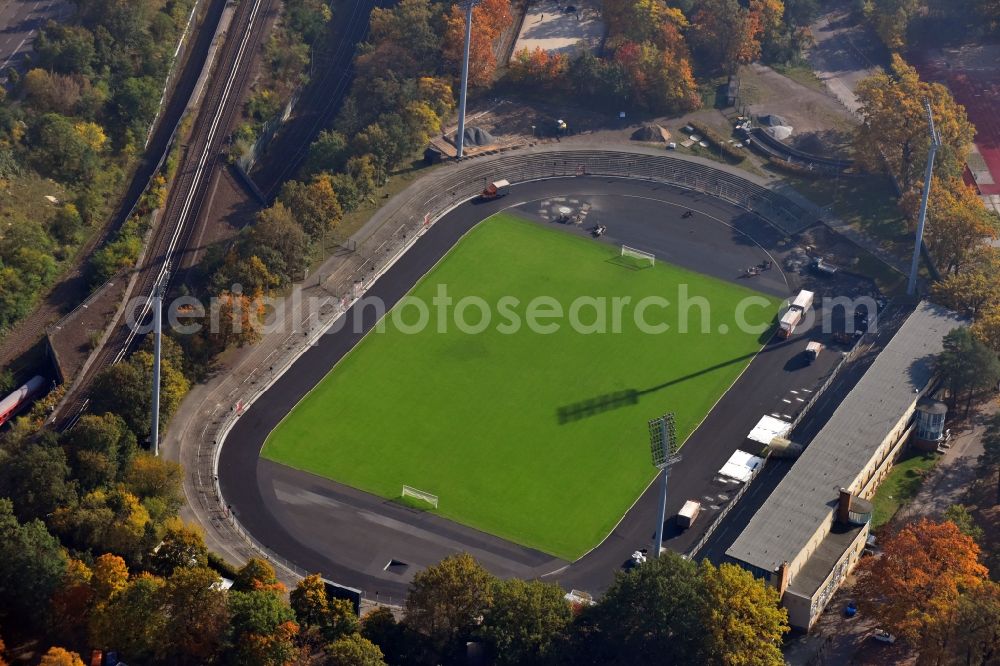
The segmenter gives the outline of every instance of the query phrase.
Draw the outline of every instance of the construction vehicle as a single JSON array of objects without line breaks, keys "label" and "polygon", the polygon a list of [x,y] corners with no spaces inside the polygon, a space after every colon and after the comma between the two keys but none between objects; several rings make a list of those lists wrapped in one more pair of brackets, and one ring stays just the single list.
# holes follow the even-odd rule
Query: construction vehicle
[{"label": "construction vehicle", "polygon": [[676,516],[676,525],[682,529],[688,529],[696,521],[701,509],[701,503],[693,500],[687,500]]},{"label": "construction vehicle", "polygon": [[510,183],[506,180],[498,180],[490,183],[481,193],[480,197],[484,200],[490,200],[506,196],[510,190]]},{"label": "construction vehicle", "polygon": [[779,337],[784,338],[788,338],[805,317],[805,313],[812,307],[814,296],[813,291],[801,290],[781,317],[778,332]]}]

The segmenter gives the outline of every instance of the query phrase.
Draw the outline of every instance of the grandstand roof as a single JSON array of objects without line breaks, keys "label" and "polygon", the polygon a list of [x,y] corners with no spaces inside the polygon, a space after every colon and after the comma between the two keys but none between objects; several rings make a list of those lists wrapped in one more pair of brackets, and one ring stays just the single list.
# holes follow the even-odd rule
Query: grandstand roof
[{"label": "grandstand roof", "polygon": [[730,557],[766,571],[774,571],[784,562],[792,562],[824,522],[829,519],[838,501],[839,489],[849,487],[864,470],[904,413],[916,400],[932,379],[935,356],[942,350],[943,338],[948,332],[964,323],[955,313],[922,301],[808,446],[726,553]]}]

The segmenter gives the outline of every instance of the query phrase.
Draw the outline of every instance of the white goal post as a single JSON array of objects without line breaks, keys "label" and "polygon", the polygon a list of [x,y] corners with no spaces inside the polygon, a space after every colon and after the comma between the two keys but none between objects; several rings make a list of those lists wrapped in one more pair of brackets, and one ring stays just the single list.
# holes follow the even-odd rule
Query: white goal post
[{"label": "white goal post", "polygon": [[403,485],[402,490],[402,496],[405,497],[409,496],[423,501],[429,504],[434,508],[438,508],[438,496],[428,493],[406,485]]},{"label": "white goal post", "polygon": [[634,258],[642,260],[648,260],[651,265],[655,265],[655,254],[650,253],[639,250],[626,245],[621,245],[621,256]]}]

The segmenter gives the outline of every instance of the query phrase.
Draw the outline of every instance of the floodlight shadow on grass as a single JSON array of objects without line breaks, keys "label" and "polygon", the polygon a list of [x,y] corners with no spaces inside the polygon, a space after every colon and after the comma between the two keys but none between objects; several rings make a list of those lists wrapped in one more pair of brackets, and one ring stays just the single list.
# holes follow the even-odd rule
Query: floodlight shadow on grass
[{"label": "floodlight shadow on grass", "polygon": [[601,395],[557,408],[556,412],[557,420],[561,425],[597,415],[601,413],[637,404],[642,396],[658,391],[743,361],[753,358],[758,352],[754,351],[711,366],[703,369],[663,383],[643,389],[636,389],[632,388]]}]

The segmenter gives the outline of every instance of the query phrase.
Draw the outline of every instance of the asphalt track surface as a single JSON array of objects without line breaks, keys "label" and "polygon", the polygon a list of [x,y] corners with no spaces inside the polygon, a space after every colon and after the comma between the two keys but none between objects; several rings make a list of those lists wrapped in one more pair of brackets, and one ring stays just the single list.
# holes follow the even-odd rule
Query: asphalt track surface
[{"label": "asphalt track surface", "polygon": [[73,13],[73,5],[63,0],[0,0],[0,78],[9,66],[20,71],[24,69],[27,62],[39,29],[49,20],[59,21]]},{"label": "asphalt track surface", "polygon": [[[305,394],[377,323],[374,308],[353,308],[258,399],[229,432],[220,455],[219,482],[230,509],[259,542],[300,568],[361,590],[371,599],[399,602],[415,572],[455,552],[468,551],[496,575],[543,579],[596,594],[604,590],[633,550],[651,545],[658,502],[656,483],[650,485],[610,535],[590,553],[571,563],[458,524],[259,457],[265,437]],[[778,255],[782,235],[755,215],[714,198],[656,183],[609,178],[577,177],[518,184],[508,197],[490,203],[464,203],[437,222],[366,294],[393,306],[471,228],[494,212],[507,209],[569,233],[584,234],[593,224],[607,224],[608,234],[598,241],[616,246],[623,243],[652,252],[661,260],[784,297],[799,286],[777,268],[747,282],[740,276],[747,266]],[[700,499],[706,507],[696,526],[682,533],[668,526],[665,545],[682,553],[691,547],[728,499],[734,488],[717,483],[715,474],[735,450],[747,445],[746,435],[764,414],[774,413],[792,417],[837,362],[837,352],[822,353],[819,362],[806,366],[801,355],[812,331],[788,340],[762,340],[763,349],[685,443],[681,460],[672,468],[666,515],[674,515],[686,499]],[[552,222],[560,205],[587,212],[580,229]],[[663,386],[686,380],[664,370]]]}]

